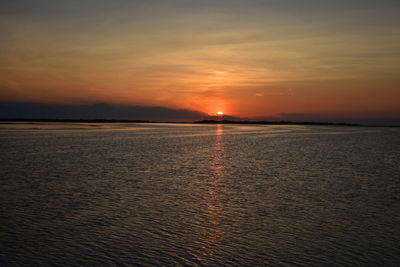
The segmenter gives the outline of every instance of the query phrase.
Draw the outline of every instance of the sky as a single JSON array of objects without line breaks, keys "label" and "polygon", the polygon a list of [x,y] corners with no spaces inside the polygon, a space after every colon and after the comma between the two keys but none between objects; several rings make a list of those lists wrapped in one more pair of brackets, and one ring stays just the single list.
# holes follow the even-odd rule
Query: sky
[{"label": "sky", "polygon": [[210,115],[220,111],[233,116],[245,118],[321,118],[343,118],[400,119],[400,1],[378,0],[340,0],[332,1],[310,0],[205,0],[201,1],[183,0],[117,0],[109,1],[1,0],[0,5],[0,101],[49,104],[77,105],[94,105],[98,103],[120,106],[164,107],[169,109],[190,110]]}]

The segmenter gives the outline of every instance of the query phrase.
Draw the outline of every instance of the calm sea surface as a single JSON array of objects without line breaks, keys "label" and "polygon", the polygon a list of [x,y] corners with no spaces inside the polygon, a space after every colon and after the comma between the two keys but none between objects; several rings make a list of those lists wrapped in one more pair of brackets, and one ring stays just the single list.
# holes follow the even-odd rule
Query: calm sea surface
[{"label": "calm sea surface", "polygon": [[335,127],[315,126],[281,126],[165,124],[126,124],[20,123],[0,125],[0,198],[1,202],[0,231],[0,265],[139,265],[187,266],[342,265],[400,265],[400,128]]}]

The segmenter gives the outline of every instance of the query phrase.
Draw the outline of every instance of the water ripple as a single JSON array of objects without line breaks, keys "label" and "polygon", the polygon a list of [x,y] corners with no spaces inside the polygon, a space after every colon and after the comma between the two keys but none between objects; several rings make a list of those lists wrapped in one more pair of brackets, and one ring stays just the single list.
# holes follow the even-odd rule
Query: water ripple
[{"label": "water ripple", "polygon": [[69,265],[210,266],[318,265],[399,265],[400,207],[400,131],[395,128],[378,128],[295,126],[155,124],[88,125],[44,124],[0,125],[0,191],[1,204],[0,229],[2,243],[0,265]]}]

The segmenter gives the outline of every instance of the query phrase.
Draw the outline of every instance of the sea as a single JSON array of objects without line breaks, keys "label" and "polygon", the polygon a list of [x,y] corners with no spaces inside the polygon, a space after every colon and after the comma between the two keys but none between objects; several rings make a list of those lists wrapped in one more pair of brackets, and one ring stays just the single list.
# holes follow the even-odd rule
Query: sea
[{"label": "sea", "polygon": [[308,125],[263,125],[143,123],[43,123],[0,123],[0,266],[400,266],[400,128]]}]

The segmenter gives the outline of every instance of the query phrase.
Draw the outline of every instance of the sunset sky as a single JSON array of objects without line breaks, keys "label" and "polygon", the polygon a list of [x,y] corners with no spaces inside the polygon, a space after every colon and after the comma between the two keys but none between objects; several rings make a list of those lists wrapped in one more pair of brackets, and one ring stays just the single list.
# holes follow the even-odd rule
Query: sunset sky
[{"label": "sunset sky", "polygon": [[117,0],[109,1],[1,0],[0,5],[0,101],[63,104],[74,105],[104,103],[112,105],[143,106],[158,106],[176,109],[186,109],[212,114],[220,111],[233,116],[248,118],[280,118],[302,116],[357,118],[400,118],[400,0],[339,0],[333,1],[311,0],[174,0]]}]

